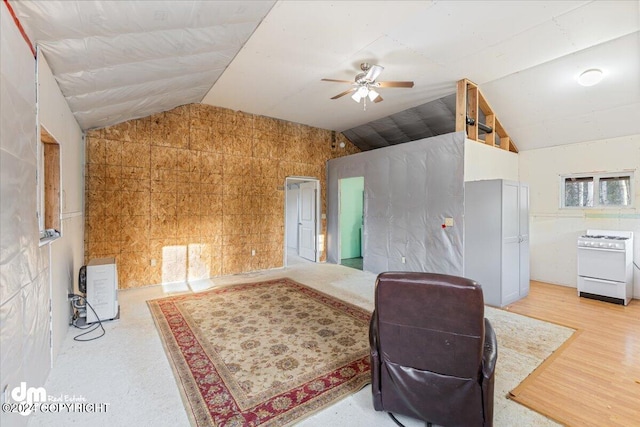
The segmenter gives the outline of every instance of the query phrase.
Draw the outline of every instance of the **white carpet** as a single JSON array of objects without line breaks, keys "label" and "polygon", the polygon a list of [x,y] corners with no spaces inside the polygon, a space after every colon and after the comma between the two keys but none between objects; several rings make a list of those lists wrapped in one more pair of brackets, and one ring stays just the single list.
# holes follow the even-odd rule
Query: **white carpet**
[{"label": "white carpet", "polygon": [[[210,287],[285,276],[369,310],[373,309],[375,275],[346,267],[329,264],[315,264],[292,258],[287,268],[202,281],[191,285],[153,286],[120,292],[121,320],[105,323],[106,335],[98,340],[85,343],[74,342],[73,337],[81,332],[71,328],[45,387],[48,395],[81,397],[92,403],[109,403],[108,413],[39,413],[30,415],[30,426],[66,426],[70,425],[113,426],[190,426],[171,370],[145,301],[188,290],[199,291]],[[515,387],[559,345],[572,334],[570,329],[487,307],[486,316],[492,321],[498,337],[499,349],[496,377],[494,426],[551,426],[557,424],[541,415],[505,397],[507,392]],[[387,415],[373,410],[370,385],[357,393],[303,421],[298,425],[323,427],[331,425],[366,427],[395,425]],[[424,426],[423,422],[403,417],[399,417],[407,427]]]}]

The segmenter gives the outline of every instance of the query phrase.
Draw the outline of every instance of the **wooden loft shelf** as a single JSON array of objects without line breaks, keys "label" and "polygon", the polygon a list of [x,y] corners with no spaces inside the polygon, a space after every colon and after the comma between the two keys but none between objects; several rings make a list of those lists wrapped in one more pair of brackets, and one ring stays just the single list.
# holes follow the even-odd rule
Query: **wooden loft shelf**
[{"label": "wooden loft shelf", "polygon": [[[518,148],[507,133],[487,101],[480,91],[476,84],[467,79],[463,79],[457,82],[456,115],[456,131],[466,131],[468,138],[481,143],[513,152],[518,154]],[[480,112],[484,117],[484,124],[480,119]]]}]

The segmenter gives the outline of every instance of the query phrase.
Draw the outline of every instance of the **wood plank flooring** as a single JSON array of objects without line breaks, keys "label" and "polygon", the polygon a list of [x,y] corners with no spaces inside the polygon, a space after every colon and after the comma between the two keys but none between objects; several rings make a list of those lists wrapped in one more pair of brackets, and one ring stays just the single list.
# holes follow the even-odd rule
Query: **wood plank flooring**
[{"label": "wood plank flooring", "polygon": [[627,307],[578,297],[576,289],[532,281],[529,296],[507,307],[509,311],[575,328],[580,332],[558,353],[547,360],[542,368],[515,389],[513,399],[561,423],[571,426],[640,426],[640,300],[632,300]]}]

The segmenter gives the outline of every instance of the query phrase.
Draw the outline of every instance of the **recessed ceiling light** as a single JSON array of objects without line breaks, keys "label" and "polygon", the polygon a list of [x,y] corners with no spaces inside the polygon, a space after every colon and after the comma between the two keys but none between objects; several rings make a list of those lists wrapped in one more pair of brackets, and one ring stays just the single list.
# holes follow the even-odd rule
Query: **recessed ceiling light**
[{"label": "recessed ceiling light", "polygon": [[595,69],[589,69],[583,72],[578,78],[578,83],[583,86],[592,86],[598,84],[603,78],[603,74],[602,70],[594,68]]}]

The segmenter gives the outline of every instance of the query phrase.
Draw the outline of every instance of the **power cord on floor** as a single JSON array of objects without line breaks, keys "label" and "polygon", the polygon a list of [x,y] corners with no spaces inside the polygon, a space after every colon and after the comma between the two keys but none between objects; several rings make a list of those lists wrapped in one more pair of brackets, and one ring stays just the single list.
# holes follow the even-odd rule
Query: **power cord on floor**
[{"label": "power cord on floor", "polygon": [[388,412],[389,417],[393,420],[396,425],[400,427],[406,427],[390,412]]},{"label": "power cord on floor", "polygon": [[[82,295],[72,294],[68,295],[75,309],[82,307],[81,301],[84,301],[84,304],[91,310],[98,321],[98,323],[93,325],[77,326],[77,318],[72,321],[72,324],[75,328],[83,330],[88,329],[87,331],[80,334],[74,337],[74,341],[85,342],[95,340],[104,336],[106,332],[99,317],[94,309],[88,301]],[[82,337],[95,331],[101,328],[101,334],[94,337],[81,339],[80,337]]]},{"label": "power cord on floor", "polygon": [[[405,427],[391,412],[387,412],[389,416],[394,422],[397,426],[401,427]],[[428,422],[426,422],[427,427],[432,427],[432,423]]]}]

